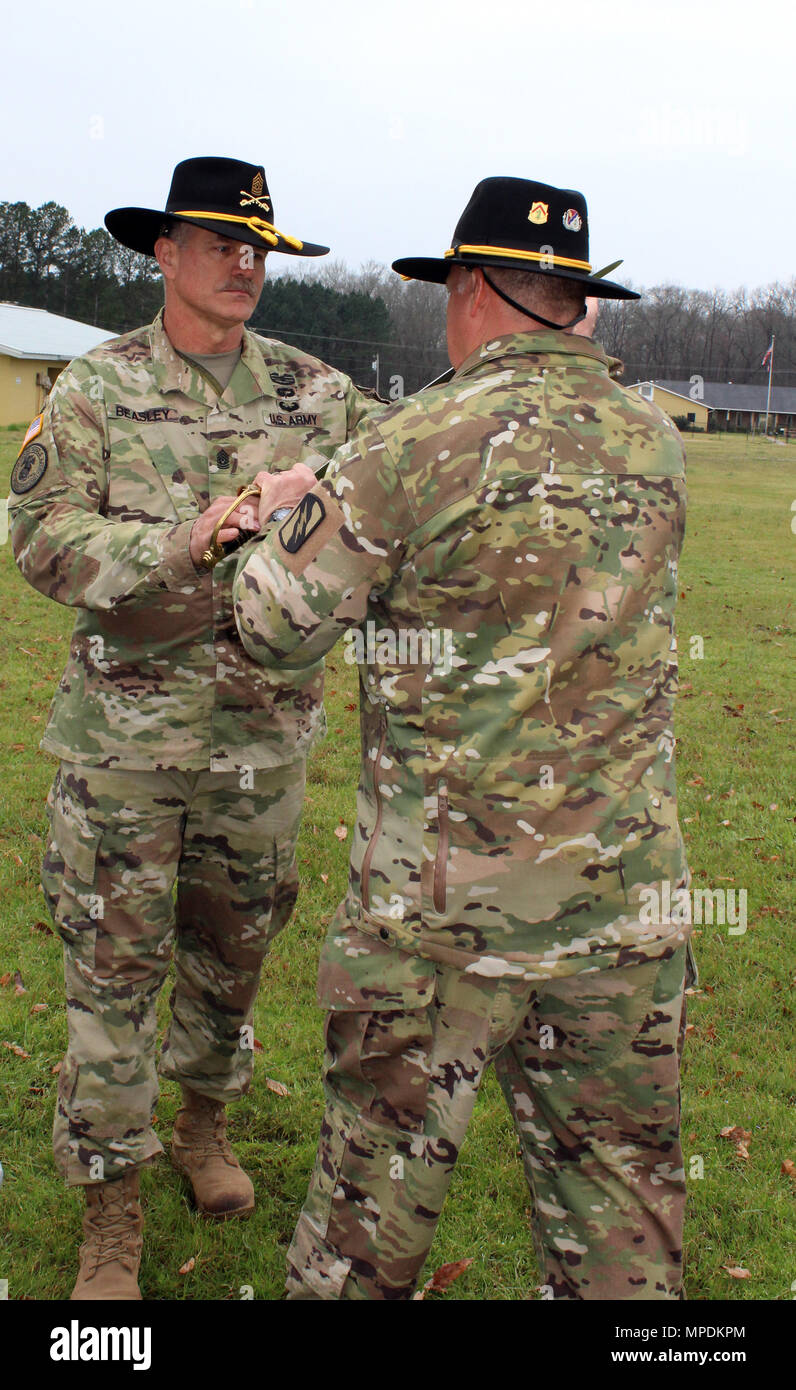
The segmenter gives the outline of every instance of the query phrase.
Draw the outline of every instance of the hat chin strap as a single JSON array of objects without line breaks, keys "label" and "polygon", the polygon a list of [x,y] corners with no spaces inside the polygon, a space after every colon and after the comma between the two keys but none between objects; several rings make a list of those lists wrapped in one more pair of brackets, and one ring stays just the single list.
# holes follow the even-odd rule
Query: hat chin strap
[{"label": "hat chin strap", "polygon": [[491,280],[483,266],[477,268],[481,270],[484,280],[498,297],[525,316],[539,322],[548,328],[561,331],[569,329],[586,318],[587,312],[586,308],[565,324],[555,323],[535,312],[531,311],[504,292]]}]

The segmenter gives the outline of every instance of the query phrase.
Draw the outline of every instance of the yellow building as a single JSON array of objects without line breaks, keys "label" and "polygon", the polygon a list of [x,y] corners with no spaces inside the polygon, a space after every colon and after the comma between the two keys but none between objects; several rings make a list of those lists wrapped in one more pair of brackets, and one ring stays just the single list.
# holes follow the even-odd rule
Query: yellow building
[{"label": "yellow building", "polygon": [[681,394],[654,381],[635,382],[630,389],[641,395],[643,399],[651,401],[670,417],[685,417],[693,428],[707,430],[710,407],[702,400],[695,400],[688,394]]},{"label": "yellow building", "polygon": [[105,330],[41,310],[0,302],[0,426],[20,424],[26,425],[41,411],[56,377],[67,363],[115,335]]}]

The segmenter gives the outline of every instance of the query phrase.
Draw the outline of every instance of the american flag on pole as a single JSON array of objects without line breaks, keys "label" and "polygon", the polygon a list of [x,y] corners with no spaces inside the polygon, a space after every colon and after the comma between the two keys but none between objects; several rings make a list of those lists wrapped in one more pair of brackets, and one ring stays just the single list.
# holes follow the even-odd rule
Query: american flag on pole
[{"label": "american flag on pole", "polygon": [[765,354],[761,364],[761,368],[766,368],[770,365],[773,351],[773,338]]}]

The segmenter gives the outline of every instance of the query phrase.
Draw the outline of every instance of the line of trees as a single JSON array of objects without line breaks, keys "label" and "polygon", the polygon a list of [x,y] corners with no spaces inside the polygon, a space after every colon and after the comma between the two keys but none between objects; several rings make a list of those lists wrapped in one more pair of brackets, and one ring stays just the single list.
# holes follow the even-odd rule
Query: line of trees
[{"label": "line of trees", "polygon": [[768,370],[760,364],[775,333],[774,383],[781,386],[796,386],[796,278],[785,284],[775,283],[750,291],[743,287],[732,292],[720,290],[701,291],[670,285],[641,289],[641,301],[602,301],[596,336],[608,352],[625,363],[624,381],[652,379],[687,380],[696,373],[706,381],[733,382],[737,384],[760,384],[768,380]]},{"label": "line of trees", "polygon": [[[264,293],[250,325],[256,330],[290,342],[348,372],[361,385],[375,385],[377,377],[382,395],[411,392],[446,369],[444,289],[440,286],[402,280],[387,267],[370,261],[355,272],[339,261],[293,262],[275,256],[269,263]],[[760,383],[768,378],[761,364],[772,334],[776,334],[775,384],[796,386],[796,279],[749,291],[693,290],[667,284],[644,290],[641,301],[603,301],[596,336],[610,354],[625,362],[624,381],[643,379],[687,379],[695,373],[708,380]],[[52,201],[34,209],[22,202],[0,202],[0,300],[36,307],[122,333],[152,319],[162,303],[162,284],[156,262],[119,245],[104,228],[87,231],[77,227],[67,209]]]}]

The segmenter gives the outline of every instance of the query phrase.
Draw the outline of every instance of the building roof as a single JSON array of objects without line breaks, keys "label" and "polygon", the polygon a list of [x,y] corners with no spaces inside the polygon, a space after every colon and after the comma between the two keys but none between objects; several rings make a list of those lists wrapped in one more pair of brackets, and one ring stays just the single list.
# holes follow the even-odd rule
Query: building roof
[{"label": "building roof", "polygon": [[116,335],[109,331],[39,309],[26,307],[0,301],[0,353],[19,359],[43,359],[51,361],[70,361]]},{"label": "building roof", "polygon": [[[765,412],[767,399],[767,384],[755,385],[710,382],[704,381],[703,386],[703,395],[693,403],[704,405],[713,410],[725,410],[756,413]],[[771,413],[796,414],[796,388],[772,387],[770,409]],[[688,380],[673,381],[656,379],[652,382],[636,382],[634,386],[651,384],[668,392],[691,399],[692,383]]]}]

